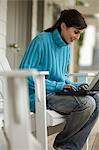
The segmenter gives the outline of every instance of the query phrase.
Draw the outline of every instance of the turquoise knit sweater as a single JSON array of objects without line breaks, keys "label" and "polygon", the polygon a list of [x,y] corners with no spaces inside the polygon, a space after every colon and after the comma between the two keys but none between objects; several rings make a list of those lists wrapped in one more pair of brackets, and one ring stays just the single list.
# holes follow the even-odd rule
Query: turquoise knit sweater
[{"label": "turquoise knit sweater", "polygon": [[[29,68],[27,69],[34,68],[35,68],[40,71],[49,71],[49,75],[47,76],[46,77],[46,94],[51,93],[62,90],[65,84],[66,84],[70,83],[75,85],[76,86],[78,85],[74,83],[72,83],[66,79],[67,69],[68,63],[69,65],[70,55],[70,45],[65,43],[62,39],[57,29],[52,32],[43,32],[37,35],[30,43],[26,50],[20,65],[19,68],[22,69]],[[32,77],[30,77],[28,78],[29,88],[30,111],[34,111],[35,109],[35,95],[34,88],[35,90],[34,83]]]}]

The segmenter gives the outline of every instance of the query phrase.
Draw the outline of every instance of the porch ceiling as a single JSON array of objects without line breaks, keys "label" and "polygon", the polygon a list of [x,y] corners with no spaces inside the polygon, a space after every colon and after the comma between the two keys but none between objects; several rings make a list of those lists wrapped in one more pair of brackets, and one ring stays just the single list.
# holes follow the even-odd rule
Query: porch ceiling
[{"label": "porch ceiling", "polygon": [[[86,15],[91,15],[99,13],[99,0],[57,0],[57,3],[60,4],[62,9],[66,9],[66,7],[69,8],[76,8],[77,9],[81,12]],[[56,4],[56,0],[51,0],[54,1]]]}]

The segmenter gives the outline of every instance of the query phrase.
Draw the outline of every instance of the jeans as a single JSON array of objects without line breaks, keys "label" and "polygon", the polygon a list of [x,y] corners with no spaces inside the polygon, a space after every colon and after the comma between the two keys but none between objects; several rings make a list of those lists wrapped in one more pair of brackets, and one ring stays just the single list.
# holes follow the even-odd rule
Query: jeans
[{"label": "jeans", "polygon": [[59,113],[63,115],[66,119],[66,124],[63,129],[56,137],[54,143],[53,147],[60,147],[65,150],[65,149],[76,150],[81,150],[83,147],[86,141],[88,136],[94,125],[98,117],[99,109],[99,94],[98,94],[91,96],[88,95],[84,96],[73,96],[57,95],[54,93],[52,94],[47,95],[47,107],[52,110],[54,110]]}]

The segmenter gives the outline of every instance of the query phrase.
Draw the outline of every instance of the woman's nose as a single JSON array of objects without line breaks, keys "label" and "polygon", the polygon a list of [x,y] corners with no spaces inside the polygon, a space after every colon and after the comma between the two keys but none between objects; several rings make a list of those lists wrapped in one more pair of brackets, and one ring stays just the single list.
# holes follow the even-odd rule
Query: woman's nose
[{"label": "woman's nose", "polygon": [[77,34],[76,37],[77,40],[79,40],[80,36],[80,34]]}]

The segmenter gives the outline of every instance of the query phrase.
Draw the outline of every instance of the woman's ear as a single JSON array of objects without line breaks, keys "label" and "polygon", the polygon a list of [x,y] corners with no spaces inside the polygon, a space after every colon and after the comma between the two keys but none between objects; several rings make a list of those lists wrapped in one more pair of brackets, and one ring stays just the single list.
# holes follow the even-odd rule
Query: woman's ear
[{"label": "woman's ear", "polygon": [[62,30],[66,29],[66,25],[63,21],[61,24],[61,28]]}]

